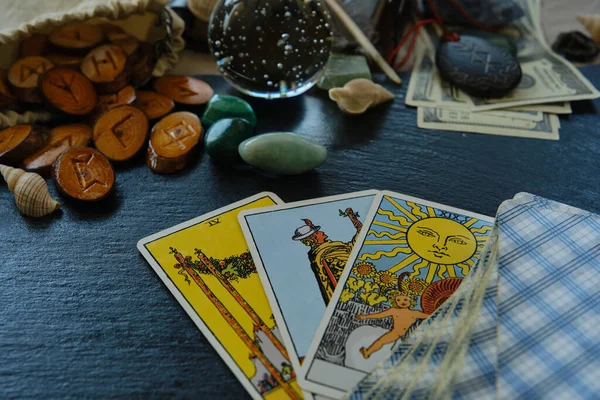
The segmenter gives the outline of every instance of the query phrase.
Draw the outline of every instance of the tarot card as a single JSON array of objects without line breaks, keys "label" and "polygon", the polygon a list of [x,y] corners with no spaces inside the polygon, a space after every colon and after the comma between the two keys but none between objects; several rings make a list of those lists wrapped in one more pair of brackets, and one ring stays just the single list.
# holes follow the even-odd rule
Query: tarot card
[{"label": "tarot card", "polygon": [[362,225],[362,219],[368,212],[377,192],[372,190],[310,200],[257,210],[250,210],[240,213],[239,220],[264,287],[293,367],[297,372],[300,367],[300,361],[304,356],[345,266]]},{"label": "tarot card", "polygon": [[272,193],[261,193],[138,241],[138,248],[168,288],[249,393],[255,399],[303,399],[303,394],[296,381],[294,372],[270,306],[238,222],[238,214],[244,210],[283,203]]},{"label": "tarot card", "polygon": [[406,339],[417,326],[450,297],[479,258],[493,224],[492,218],[391,192],[381,192],[376,198],[342,276],[310,347],[298,376],[303,389],[338,399],[351,389],[379,363],[390,355],[394,346]]}]

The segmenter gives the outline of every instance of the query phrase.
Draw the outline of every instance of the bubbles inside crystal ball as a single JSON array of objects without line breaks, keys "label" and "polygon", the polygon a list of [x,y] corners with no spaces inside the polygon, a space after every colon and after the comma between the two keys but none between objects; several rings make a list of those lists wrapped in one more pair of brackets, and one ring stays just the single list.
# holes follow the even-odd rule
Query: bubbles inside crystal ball
[{"label": "bubbles inside crystal ball", "polygon": [[321,1],[307,0],[221,0],[214,10],[209,26],[209,44],[220,71],[228,82],[244,93],[257,97],[270,98],[290,97],[303,93],[315,84],[324,68],[330,54],[333,37],[330,18]]}]

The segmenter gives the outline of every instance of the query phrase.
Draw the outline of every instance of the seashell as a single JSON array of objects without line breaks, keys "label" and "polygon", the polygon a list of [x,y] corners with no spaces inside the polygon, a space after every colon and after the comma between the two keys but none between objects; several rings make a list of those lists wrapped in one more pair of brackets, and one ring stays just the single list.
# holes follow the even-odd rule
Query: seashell
[{"label": "seashell", "polygon": [[60,204],[51,197],[46,182],[40,175],[4,165],[0,165],[0,172],[4,178],[8,185],[8,189],[14,194],[17,207],[24,215],[32,217],[41,217],[50,214],[59,208]]},{"label": "seashell", "polygon": [[449,278],[431,283],[424,291],[421,296],[421,306],[424,313],[431,314],[447,300],[458,288],[462,282],[462,278]]},{"label": "seashell", "polygon": [[329,90],[329,97],[336,102],[341,110],[349,114],[362,114],[368,109],[380,104],[394,99],[395,95],[384,88],[380,85],[373,82],[367,79],[362,78],[355,79],[345,84],[343,88],[334,88]]},{"label": "seashell", "polygon": [[594,14],[592,15],[580,15],[576,17],[579,22],[583,25],[590,35],[594,42],[600,44],[600,14]]}]

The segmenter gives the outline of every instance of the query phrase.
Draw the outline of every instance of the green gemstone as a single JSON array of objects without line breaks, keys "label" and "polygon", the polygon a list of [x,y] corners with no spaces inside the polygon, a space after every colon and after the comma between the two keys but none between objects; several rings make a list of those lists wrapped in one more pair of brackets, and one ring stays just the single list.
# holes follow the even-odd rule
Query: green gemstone
[{"label": "green gemstone", "polygon": [[320,145],[312,143],[293,133],[279,132],[281,133],[270,133],[256,136],[246,140],[239,145],[239,154],[246,163],[269,172],[285,175],[293,175],[305,173],[321,165],[325,162],[327,155],[327,149]]},{"label": "green gemstone", "polygon": [[318,83],[319,88],[327,90],[337,87],[342,87],[349,81],[360,78],[371,80],[372,78],[365,56],[355,55],[333,54],[330,57],[326,66],[324,75]]},{"label": "green gemstone", "polygon": [[244,100],[235,96],[223,95],[214,95],[208,103],[201,119],[202,124],[205,129],[209,128],[212,124],[218,120],[228,118],[241,118],[247,120],[254,128],[256,125],[256,116],[251,106]]},{"label": "green gemstone", "polygon": [[210,126],[205,136],[205,144],[208,155],[216,162],[227,164],[234,164],[242,161],[238,151],[239,145],[245,140],[251,138],[254,134],[254,128],[250,123],[243,119],[239,118],[225,118],[217,121]]}]

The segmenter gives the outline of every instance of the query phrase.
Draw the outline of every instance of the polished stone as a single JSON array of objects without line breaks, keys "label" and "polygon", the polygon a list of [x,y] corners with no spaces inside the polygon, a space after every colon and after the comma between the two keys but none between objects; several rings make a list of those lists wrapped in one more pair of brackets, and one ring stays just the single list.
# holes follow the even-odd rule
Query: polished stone
[{"label": "polished stone", "polygon": [[343,87],[346,83],[358,78],[362,78],[370,80],[372,79],[371,73],[365,57],[360,55],[332,54],[329,59],[323,76],[318,83],[319,88],[327,90],[338,87]]},{"label": "polished stone", "polygon": [[245,162],[260,169],[277,174],[288,175],[293,175],[305,173],[323,164],[327,157],[327,149],[323,146],[311,142],[293,133],[278,132],[260,135],[246,140],[239,145],[239,154]]},{"label": "polished stone", "polygon": [[256,116],[251,106],[244,100],[235,96],[217,94],[213,96],[207,105],[201,119],[203,127],[207,129],[215,122],[221,119],[230,118],[241,118],[247,120],[254,128],[256,125]]},{"label": "polished stone", "polygon": [[244,119],[238,118],[232,119],[228,118],[219,120],[212,124],[205,135],[205,145],[206,151],[213,161],[223,164],[233,164],[240,163],[242,160],[239,154],[238,149],[240,143],[254,135],[254,127]]},{"label": "polished stone", "polygon": [[495,98],[503,97],[520,83],[522,72],[518,60],[506,50],[493,44],[483,38],[461,33],[459,41],[452,41],[444,40],[439,44],[436,56],[436,61],[441,77],[454,85],[468,94],[476,97]]},{"label": "polished stone", "polygon": [[598,46],[592,39],[581,32],[577,31],[560,33],[552,46],[553,50],[567,59],[571,61],[580,62],[591,62],[597,57],[600,52],[600,48]]}]

